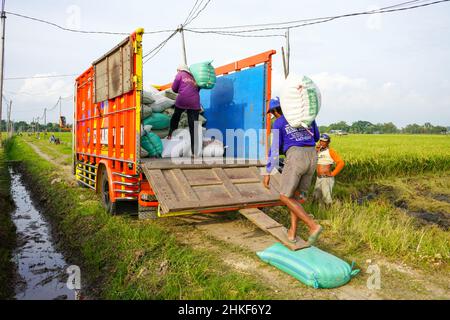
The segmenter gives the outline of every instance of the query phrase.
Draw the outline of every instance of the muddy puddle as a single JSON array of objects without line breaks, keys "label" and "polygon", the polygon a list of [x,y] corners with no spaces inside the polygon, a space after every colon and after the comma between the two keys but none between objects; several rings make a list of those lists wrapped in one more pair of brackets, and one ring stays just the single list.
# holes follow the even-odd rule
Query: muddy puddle
[{"label": "muddy puddle", "polygon": [[[370,189],[370,191],[362,192],[358,195],[353,197],[353,201],[361,205],[387,195],[387,199],[396,207],[403,210],[407,215],[416,219],[418,225],[435,225],[446,231],[450,230],[450,213],[442,212],[430,212],[423,210],[414,211],[409,208],[407,202],[403,199],[397,199],[394,193],[394,189],[386,186],[381,187],[379,186],[375,186]],[[450,197],[445,194],[439,194],[435,195],[430,195],[429,197],[436,200],[446,202],[450,202]]]},{"label": "muddy puddle", "polygon": [[35,207],[28,191],[22,181],[21,174],[10,168],[11,182],[11,192],[16,208],[12,215],[13,221],[17,229],[17,247],[14,253],[14,260],[17,270],[15,292],[15,298],[19,300],[75,300],[75,291],[68,289],[66,283],[68,276],[66,271],[69,266],[65,260],[63,255],[56,249],[51,234],[51,230],[49,224],[44,218],[39,210]]}]

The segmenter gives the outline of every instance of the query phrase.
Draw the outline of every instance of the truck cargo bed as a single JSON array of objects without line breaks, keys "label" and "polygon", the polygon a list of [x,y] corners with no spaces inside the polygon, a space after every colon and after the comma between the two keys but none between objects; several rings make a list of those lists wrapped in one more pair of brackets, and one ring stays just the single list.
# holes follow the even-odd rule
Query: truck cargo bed
[{"label": "truck cargo bed", "polygon": [[142,161],[141,167],[152,188],[155,193],[160,205],[162,215],[181,212],[199,212],[211,210],[221,210],[240,209],[250,207],[272,205],[279,203],[279,174],[272,176],[270,190],[265,188],[262,183],[263,177],[260,170],[264,170],[264,163],[239,159],[221,158],[205,158],[194,161],[190,159],[148,159]]}]

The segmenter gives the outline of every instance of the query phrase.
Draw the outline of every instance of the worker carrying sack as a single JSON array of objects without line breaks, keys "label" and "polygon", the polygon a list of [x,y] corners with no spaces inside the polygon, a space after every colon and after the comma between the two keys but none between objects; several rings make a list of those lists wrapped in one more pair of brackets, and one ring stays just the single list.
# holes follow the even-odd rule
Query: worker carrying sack
[{"label": "worker carrying sack", "polygon": [[353,264],[351,265],[337,257],[330,254],[319,249],[314,246],[296,251],[292,251],[279,243],[277,243],[267,249],[257,254],[262,260],[289,274],[303,283],[309,286],[317,289],[322,288],[335,288],[344,285],[361,271],[357,269],[353,270]]},{"label": "worker carrying sack", "polygon": [[215,87],[216,81],[216,76],[214,67],[212,65],[212,61],[208,61],[210,62],[205,62],[194,64],[189,68],[191,73],[196,81],[198,87],[202,89],[211,89]]},{"label": "worker carrying sack", "polygon": [[147,151],[149,157],[161,157],[162,152],[163,150],[163,146],[160,138],[155,134],[150,132],[149,134],[147,131],[145,135],[141,137],[141,147]]},{"label": "worker carrying sack", "polygon": [[310,78],[303,76],[299,76],[291,73],[284,82],[282,92],[280,97],[281,107],[284,115],[289,125],[295,128],[299,128],[301,127],[308,128],[318,115],[321,107],[321,94],[319,89]]}]

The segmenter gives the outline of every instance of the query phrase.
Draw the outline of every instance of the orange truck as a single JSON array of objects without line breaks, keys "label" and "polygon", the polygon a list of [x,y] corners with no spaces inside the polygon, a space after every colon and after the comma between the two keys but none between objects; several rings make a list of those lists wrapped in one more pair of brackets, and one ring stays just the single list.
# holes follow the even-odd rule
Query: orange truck
[{"label": "orange truck", "polygon": [[[181,163],[172,159],[140,158],[141,119],[141,105],[143,89],[143,29],[138,29],[95,62],[75,80],[74,131],[74,174],[79,185],[99,192],[105,209],[113,215],[124,202],[142,217],[161,217],[205,213],[233,211],[279,205],[279,180],[276,175],[272,180],[272,187],[269,191],[263,185],[261,172],[264,168],[270,134],[270,118],[267,114],[271,93],[272,56],[277,52],[271,50],[216,68],[217,82],[213,90],[201,90],[201,101],[207,120],[206,127],[224,131],[232,129],[246,133],[249,129],[264,133],[258,135],[256,144],[262,157],[257,158],[248,144],[238,144],[233,154],[207,161],[198,158],[193,162]],[[168,75],[169,79],[175,76],[175,66],[169,66],[174,73]],[[235,138],[229,138],[225,145],[231,144]],[[167,88],[171,85],[162,85],[160,89]]]}]

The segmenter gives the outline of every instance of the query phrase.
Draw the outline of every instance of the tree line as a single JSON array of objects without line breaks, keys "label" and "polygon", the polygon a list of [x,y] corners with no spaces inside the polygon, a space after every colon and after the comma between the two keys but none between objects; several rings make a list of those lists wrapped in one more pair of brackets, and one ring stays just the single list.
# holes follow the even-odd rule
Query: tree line
[{"label": "tree line", "polygon": [[[341,131],[345,133],[364,134],[392,134],[396,133],[413,134],[443,134],[450,133],[450,127],[435,126],[428,122],[423,125],[415,124],[410,124],[403,128],[399,128],[391,122],[385,123],[372,124],[371,122],[365,121],[358,121],[354,122],[350,125],[343,121],[335,123],[326,126],[320,126],[320,132],[324,132]],[[31,131],[35,125],[40,131],[55,132],[59,131],[59,124],[55,123],[47,123],[46,125],[34,123],[28,123],[24,121],[13,122],[15,133],[20,131],[24,132]],[[6,121],[2,119],[0,126],[0,131],[6,131]]]},{"label": "tree line", "polygon": [[[14,130],[16,132],[25,132],[32,131],[34,127],[40,131],[55,132],[59,132],[60,128],[58,123],[47,123],[46,125],[30,122],[30,123],[23,121],[19,121],[17,122],[13,122]],[[6,131],[7,123],[5,120],[1,120],[0,127],[0,131]],[[71,124],[67,126],[71,127]]]},{"label": "tree line", "polygon": [[380,123],[374,124],[370,122],[366,121],[358,121],[348,124],[344,121],[339,121],[341,122],[334,123],[327,126],[320,126],[320,131],[325,132],[340,131],[345,133],[364,134],[393,134],[397,133],[412,134],[446,134],[450,132],[450,127],[439,126],[435,126],[428,122],[423,125],[415,124],[410,124],[403,128],[399,128],[391,122],[385,123]]}]

